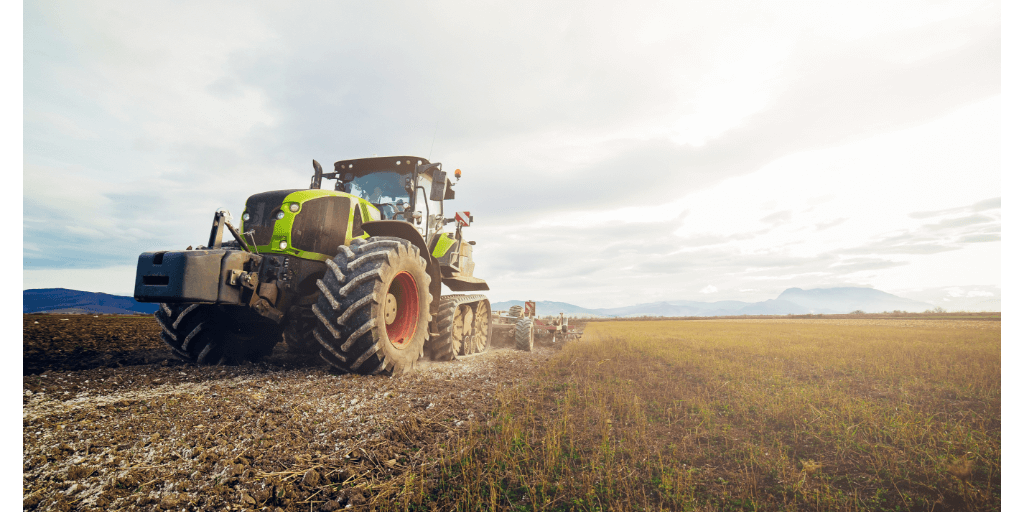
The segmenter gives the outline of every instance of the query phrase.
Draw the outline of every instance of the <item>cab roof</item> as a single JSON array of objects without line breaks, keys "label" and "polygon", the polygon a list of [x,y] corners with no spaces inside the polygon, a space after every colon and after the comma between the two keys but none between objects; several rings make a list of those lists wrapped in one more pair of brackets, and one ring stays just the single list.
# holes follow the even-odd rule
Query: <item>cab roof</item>
[{"label": "cab roof", "polygon": [[[334,169],[339,179],[350,172],[355,178],[381,171],[396,171],[400,173],[412,173],[417,166],[424,166],[431,163],[425,158],[413,156],[391,156],[387,157],[378,157],[343,160],[335,162]],[[433,168],[427,172],[433,175]]]}]

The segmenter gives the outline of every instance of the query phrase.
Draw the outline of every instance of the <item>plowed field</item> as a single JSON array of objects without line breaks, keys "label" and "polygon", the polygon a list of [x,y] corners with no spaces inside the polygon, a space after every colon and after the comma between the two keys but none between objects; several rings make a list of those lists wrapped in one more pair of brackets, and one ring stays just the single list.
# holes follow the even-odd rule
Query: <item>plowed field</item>
[{"label": "plowed field", "polygon": [[287,354],[282,343],[264,363],[232,367],[195,367],[172,359],[158,338],[159,328],[151,317],[24,315],[23,485],[25,510],[333,510],[341,508],[381,508],[396,496],[432,485],[436,463],[452,439],[475,425],[485,425],[497,389],[520,382],[554,353],[550,348],[526,353],[501,348],[457,362],[422,363],[414,374],[396,378],[337,375],[325,365],[303,361]]}]

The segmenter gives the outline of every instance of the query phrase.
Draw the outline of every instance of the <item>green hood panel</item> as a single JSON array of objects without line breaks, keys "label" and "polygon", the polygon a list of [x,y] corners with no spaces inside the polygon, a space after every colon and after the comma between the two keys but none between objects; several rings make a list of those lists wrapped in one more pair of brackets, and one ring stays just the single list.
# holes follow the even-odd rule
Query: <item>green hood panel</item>
[{"label": "green hood panel", "polygon": [[[373,205],[355,195],[337,191],[317,189],[304,189],[267,192],[251,196],[247,202],[240,229],[243,233],[250,228],[256,233],[256,252],[288,255],[311,260],[324,261],[333,257],[338,245],[349,245],[354,238],[366,238],[360,227],[362,222],[379,219],[379,212]],[[245,214],[249,214],[251,228],[246,227]]]}]

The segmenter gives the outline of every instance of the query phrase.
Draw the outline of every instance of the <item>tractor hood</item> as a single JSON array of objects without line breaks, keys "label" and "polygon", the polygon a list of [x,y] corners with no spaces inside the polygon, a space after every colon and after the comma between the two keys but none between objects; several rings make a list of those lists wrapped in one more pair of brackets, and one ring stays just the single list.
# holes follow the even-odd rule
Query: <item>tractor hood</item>
[{"label": "tractor hood", "polygon": [[257,252],[262,253],[285,254],[303,258],[323,261],[336,255],[338,245],[349,245],[353,238],[363,238],[367,236],[362,229],[362,222],[380,219],[379,211],[370,203],[356,196],[344,192],[314,189],[294,189],[264,192],[250,196],[247,200],[240,227],[244,239],[249,243],[255,243]]}]

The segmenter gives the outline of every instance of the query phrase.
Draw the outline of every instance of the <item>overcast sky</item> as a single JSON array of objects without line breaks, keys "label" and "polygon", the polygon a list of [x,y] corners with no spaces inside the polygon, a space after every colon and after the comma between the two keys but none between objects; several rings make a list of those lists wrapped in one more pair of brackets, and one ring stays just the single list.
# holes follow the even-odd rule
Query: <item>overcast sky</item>
[{"label": "overcast sky", "polygon": [[492,299],[559,300],[587,307],[610,307],[662,300],[765,300],[790,287],[869,286],[910,297],[949,293],[999,293],[1001,230],[1000,149],[1000,4],[956,1],[727,3],[379,2],[269,3],[171,2],[25,2],[24,6],[24,288],[63,287],[131,295],[138,253],[204,244],[213,210],[224,205],[238,216],[248,194],[307,186],[314,158],[323,163],[374,155],[417,155],[464,171],[452,207],[473,212],[478,276],[489,280]]}]

